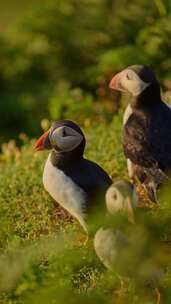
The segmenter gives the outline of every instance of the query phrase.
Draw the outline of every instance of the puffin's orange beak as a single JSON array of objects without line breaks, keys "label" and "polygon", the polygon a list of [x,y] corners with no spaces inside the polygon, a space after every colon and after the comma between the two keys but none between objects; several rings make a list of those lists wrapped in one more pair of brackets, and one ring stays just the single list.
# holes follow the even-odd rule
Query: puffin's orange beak
[{"label": "puffin's orange beak", "polygon": [[38,142],[36,142],[34,147],[35,151],[40,151],[45,149],[44,143],[47,137],[48,137],[49,131],[49,130],[43,134],[37,141]]},{"label": "puffin's orange beak", "polygon": [[119,73],[117,73],[111,80],[109,84],[109,88],[115,90],[119,90],[120,88],[119,82],[121,74],[121,72]]}]

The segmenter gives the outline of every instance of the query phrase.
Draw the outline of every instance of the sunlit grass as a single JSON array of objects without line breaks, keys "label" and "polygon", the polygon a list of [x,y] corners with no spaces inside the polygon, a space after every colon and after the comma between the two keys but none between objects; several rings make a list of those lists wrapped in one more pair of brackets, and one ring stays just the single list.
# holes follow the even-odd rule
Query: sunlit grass
[{"label": "sunlit grass", "polygon": [[[136,210],[136,225],[129,225],[126,218],[118,215],[112,219],[106,218],[104,214],[91,218],[91,226],[98,226],[100,221],[102,226],[108,225],[116,228],[120,226],[131,239],[131,248],[121,256],[113,272],[107,271],[95,255],[92,236],[86,246],[79,240],[85,237],[81,227],[63,209],[56,205],[45,191],[42,184],[42,172],[47,153],[37,153],[33,151],[34,140],[30,141],[27,137],[22,135],[23,145],[19,150],[13,141],[3,147],[3,151],[0,156],[0,242],[1,246],[0,261],[0,284],[1,302],[5,304],[34,303],[66,303],[70,304],[81,303],[104,303],[115,304],[126,303],[130,304],[149,303],[154,303],[154,289],[145,284],[149,269],[159,264],[164,268],[165,274],[161,281],[161,290],[165,303],[170,303],[170,288],[171,284],[170,273],[170,234],[171,230],[170,219],[171,212],[168,193],[164,192],[161,197],[161,206],[152,210]],[[94,127],[89,126],[84,130],[87,138],[86,156],[102,165],[115,180],[119,178],[127,177],[126,165],[121,146],[121,115],[115,117],[112,123],[105,126],[101,125]],[[121,290],[119,275],[123,275],[124,288]]]}]

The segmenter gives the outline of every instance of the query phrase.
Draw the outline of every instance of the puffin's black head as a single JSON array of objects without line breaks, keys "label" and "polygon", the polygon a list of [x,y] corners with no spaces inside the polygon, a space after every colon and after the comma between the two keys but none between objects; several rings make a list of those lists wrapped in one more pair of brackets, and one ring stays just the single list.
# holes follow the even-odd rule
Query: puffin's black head
[{"label": "puffin's black head", "polygon": [[155,87],[155,88],[159,89],[159,85],[157,80],[155,76],[148,66],[141,65],[133,65],[128,67],[113,77],[109,85],[110,89],[117,90],[130,93],[134,96],[139,96],[143,92],[149,88]]},{"label": "puffin's black head", "polygon": [[35,146],[36,151],[38,151],[46,149],[51,149],[55,150],[58,154],[64,154],[73,152],[81,156],[82,156],[84,151],[85,145],[85,138],[83,133],[79,126],[73,122],[69,120],[61,120],[53,123],[49,131],[48,131],[42,135],[36,143]]}]

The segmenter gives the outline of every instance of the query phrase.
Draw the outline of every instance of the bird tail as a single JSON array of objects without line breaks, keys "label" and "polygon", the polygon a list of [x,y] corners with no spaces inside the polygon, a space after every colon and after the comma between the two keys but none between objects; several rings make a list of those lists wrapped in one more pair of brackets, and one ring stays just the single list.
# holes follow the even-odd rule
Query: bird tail
[{"label": "bird tail", "polygon": [[153,175],[154,175],[154,179],[156,179],[156,180],[159,185],[164,183],[171,182],[171,178],[162,171],[161,169],[157,168],[158,169],[154,170]]},{"label": "bird tail", "polygon": [[161,169],[157,168],[153,168],[148,170],[148,177],[145,182],[144,184],[146,191],[147,192],[150,199],[152,201],[156,203],[158,203],[157,192],[158,188],[163,184],[169,183],[171,182],[171,178],[164,173]]}]

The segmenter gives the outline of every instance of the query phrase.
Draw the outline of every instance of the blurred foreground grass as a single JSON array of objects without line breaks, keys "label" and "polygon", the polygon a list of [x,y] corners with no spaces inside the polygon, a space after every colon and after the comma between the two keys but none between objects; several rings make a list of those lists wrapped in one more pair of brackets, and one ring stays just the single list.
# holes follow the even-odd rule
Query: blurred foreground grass
[{"label": "blurred foreground grass", "polygon": [[[14,303],[18,304],[23,303],[51,303],[64,304],[67,300],[68,304],[83,303],[107,303],[112,304],[127,303],[134,304],[154,303],[153,291],[137,283],[136,277],[124,278],[125,288],[120,292],[120,283],[117,273],[109,273],[98,260],[94,252],[92,240],[85,246],[80,244],[79,236],[85,237],[80,227],[65,211],[55,204],[43,188],[42,181],[42,172],[47,153],[34,153],[33,148],[34,140],[30,141],[22,134],[23,145],[20,149],[16,147],[15,142],[11,141],[2,147],[2,152],[0,156],[0,243],[1,247],[0,256],[0,303],[9,304]],[[124,258],[118,262],[118,268],[126,269],[132,267],[131,272],[138,271],[146,275],[146,271],[155,262],[164,264],[165,274],[161,286],[163,303],[170,303],[171,297],[171,270],[170,256],[171,226],[171,211],[169,199],[169,195],[163,196],[160,208],[148,211],[137,212],[137,225],[131,230],[128,226],[128,231],[132,234],[134,241],[132,251],[125,254]],[[96,161],[105,168],[114,179],[127,177],[126,166],[121,146],[121,116],[120,114],[113,119],[112,124],[93,127],[89,126],[85,130],[87,140],[86,157]],[[118,216],[112,220],[116,227],[119,222],[126,219]],[[144,251],[148,258],[143,257]]]}]

